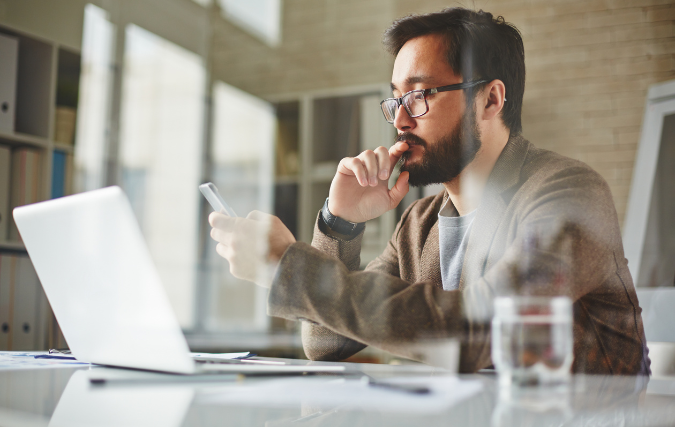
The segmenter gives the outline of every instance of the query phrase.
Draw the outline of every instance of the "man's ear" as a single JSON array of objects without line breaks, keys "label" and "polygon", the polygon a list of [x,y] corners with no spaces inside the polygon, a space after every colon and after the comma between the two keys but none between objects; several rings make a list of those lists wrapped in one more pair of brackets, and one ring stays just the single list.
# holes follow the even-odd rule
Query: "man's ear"
[{"label": "man's ear", "polygon": [[500,80],[496,79],[488,83],[485,87],[482,94],[482,107],[477,112],[477,119],[482,120],[491,120],[498,116],[503,108],[506,101],[505,96],[506,92],[504,83]]}]

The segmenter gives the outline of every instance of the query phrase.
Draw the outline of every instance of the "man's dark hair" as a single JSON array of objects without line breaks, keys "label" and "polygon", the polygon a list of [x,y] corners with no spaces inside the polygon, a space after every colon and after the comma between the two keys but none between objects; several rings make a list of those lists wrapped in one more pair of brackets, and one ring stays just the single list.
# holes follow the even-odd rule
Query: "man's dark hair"
[{"label": "man's dark hair", "polygon": [[[498,79],[504,83],[506,90],[506,102],[502,110],[502,120],[513,136],[522,132],[521,113],[525,82],[524,48],[520,33],[514,25],[506,22],[502,16],[495,18],[491,13],[460,8],[448,8],[438,12],[421,15],[410,15],[395,21],[384,34],[383,43],[391,55],[396,55],[407,41],[420,36],[435,34],[443,36],[447,44],[447,59],[452,70],[466,81],[482,79],[490,81]],[[475,92],[467,89],[467,99],[471,106]],[[483,89],[484,84],[474,90]]]}]

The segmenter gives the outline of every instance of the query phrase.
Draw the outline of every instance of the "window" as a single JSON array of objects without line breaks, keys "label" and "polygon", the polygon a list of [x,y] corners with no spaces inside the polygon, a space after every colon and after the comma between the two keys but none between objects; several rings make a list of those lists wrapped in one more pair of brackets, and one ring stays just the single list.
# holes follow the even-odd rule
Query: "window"
[{"label": "window", "polygon": [[[222,82],[215,82],[213,89],[214,106],[213,115],[213,136],[211,152],[211,179],[219,189],[223,197],[239,216],[246,216],[252,209],[268,213],[272,212],[273,197],[272,190],[274,151],[273,147],[276,127],[274,111],[270,104]],[[206,329],[224,331],[266,331],[269,319],[266,313],[266,290],[236,278],[229,273],[229,264],[215,252],[215,242],[207,238],[206,260],[209,279],[205,282],[210,284],[207,294],[208,298]]]},{"label": "window", "polygon": [[[281,33],[281,0],[216,0],[222,11],[223,16],[273,47],[280,43]],[[211,0],[192,0],[205,7],[209,6],[214,2]]]},{"label": "window", "polygon": [[198,235],[200,196],[196,189],[200,183],[202,162],[205,73],[201,57],[134,25],[129,25],[126,30],[121,112],[120,165],[121,183],[130,199],[159,272],[182,327],[189,328],[194,322],[194,305],[198,251]]},{"label": "window", "polygon": [[82,62],[80,82],[79,101],[80,107],[78,112],[79,116],[75,149],[76,191],[88,191],[105,186],[105,163],[107,155],[107,136],[109,129],[108,116],[112,73],[110,72],[113,56],[115,26],[109,21],[108,12],[89,3],[85,8],[82,50]]}]

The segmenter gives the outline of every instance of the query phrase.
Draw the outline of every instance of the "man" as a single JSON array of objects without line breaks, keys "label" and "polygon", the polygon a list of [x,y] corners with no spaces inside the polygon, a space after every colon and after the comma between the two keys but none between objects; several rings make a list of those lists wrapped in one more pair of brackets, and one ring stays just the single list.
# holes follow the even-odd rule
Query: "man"
[{"label": "man", "polygon": [[[269,260],[275,275],[268,279],[255,274],[253,235],[267,217],[258,212],[237,221],[215,213],[210,218],[218,253],[230,261],[232,274],[271,287],[268,305],[270,315],[303,320],[303,344],[308,358],[322,360],[342,360],[370,345],[413,359],[420,359],[418,343],[453,336],[461,339],[460,372],[472,372],[490,366],[490,322],[493,298],[501,294],[568,295],[574,302],[574,371],[601,374],[637,374],[650,372],[639,304],[624,256],[617,216],[607,184],[597,173],[582,163],[533,146],[521,136],[520,114],[525,82],[524,49],[518,29],[488,13],[456,8],[430,14],[406,17],[395,22],[385,33],[384,45],[396,56],[391,83],[394,98],[382,101],[384,117],[396,127],[399,135],[390,150],[383,147],[341,160],[326,203],[317,220],[312,246],[297,242],[276,217],[270,217]],[[439,195],[415,201],[403,214],[385,252],[363,270],[358,272],[363,223],[397,206],[412,185],[424,185],[442,182],[445,188]],[[404,163],[395,186],[389,189],[386,183],[396,162],[402,158]]]}]

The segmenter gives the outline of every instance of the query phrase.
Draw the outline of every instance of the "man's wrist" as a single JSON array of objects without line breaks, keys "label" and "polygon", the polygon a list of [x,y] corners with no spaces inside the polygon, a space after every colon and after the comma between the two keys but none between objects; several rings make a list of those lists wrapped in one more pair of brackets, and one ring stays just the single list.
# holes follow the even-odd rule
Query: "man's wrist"
[{"label": "man's wrist", "polygon": [[349,239],[354,237],[361,233],[365,227],[365,222],[360,223],[356,223],[345,220],[332,214],[328,207],[328,203],[329,199],[327,198],[321,211],[321,219],[330,231]]}]

